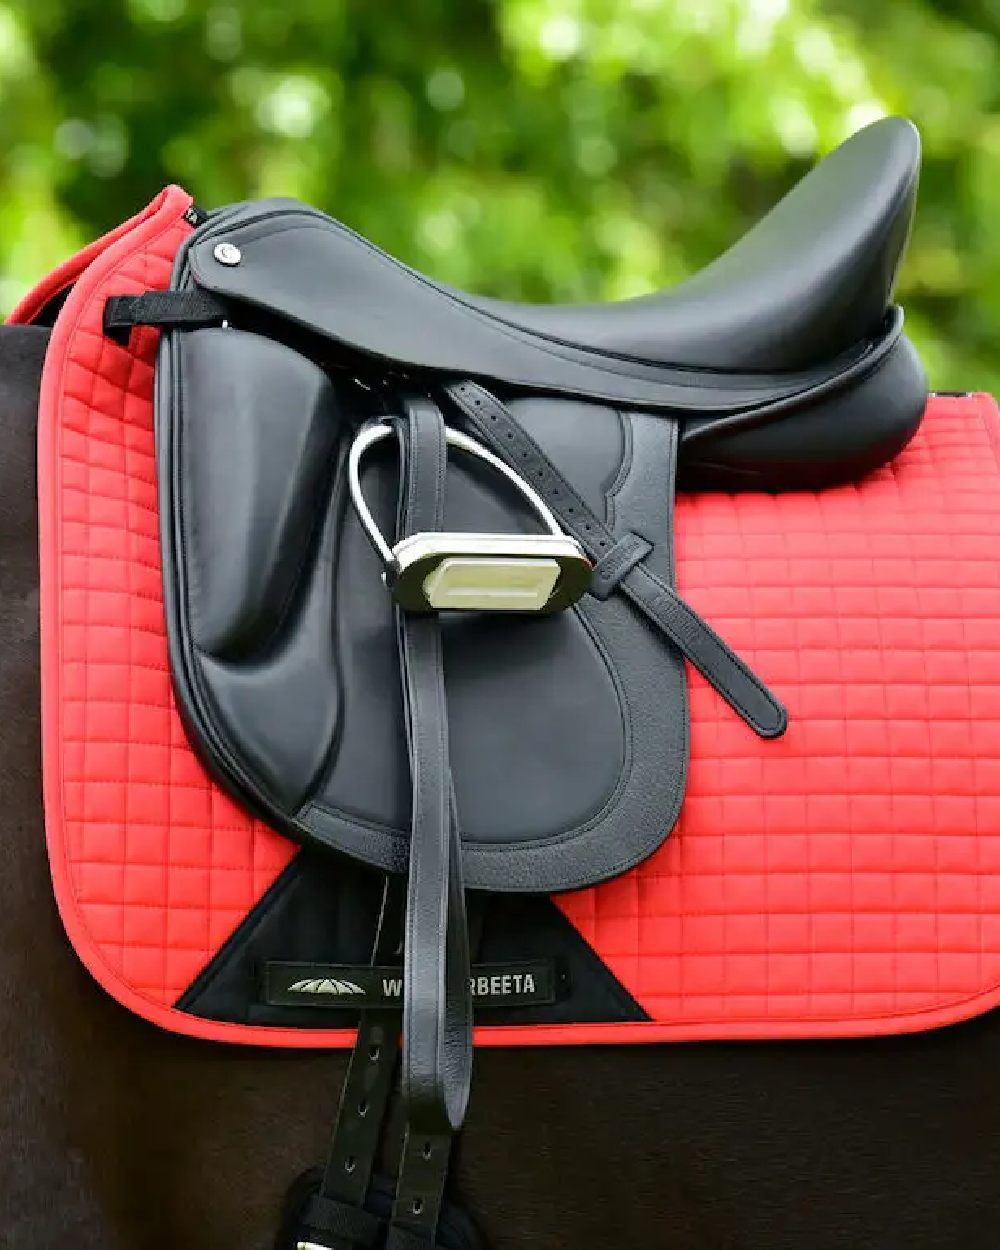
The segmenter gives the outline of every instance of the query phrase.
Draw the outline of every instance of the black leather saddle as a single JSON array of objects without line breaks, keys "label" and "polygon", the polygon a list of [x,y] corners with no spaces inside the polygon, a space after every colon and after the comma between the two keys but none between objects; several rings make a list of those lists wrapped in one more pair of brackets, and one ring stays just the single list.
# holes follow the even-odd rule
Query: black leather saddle
[{"label": "black leather saddle", "polygon": [[927,382],[890,295],[913,212],[919,165],[919,137],[908,122],[890,118],[859,133],[820,165],[733,249],[676,290],[616,305],[566,307],[511,304],[454,291],[408,268],[324,213],[288,199],[238,204],[203,216],[177,258],[171,290],[109,300],[105,329],[121,337],[136,323],[164,326],[157,376],[157,432],[165,590],[174,683],[189,733],[209,768],[244,805],[287,834],[390,873],[373,963],[404,957],[403,1088],[409,1126],[391,1219],[373,1222],[361,1213],[396,1058],[395,1025],[373,1011],[364,1015],[330,1161],[308,1221],[313,1245],[433,1246],[437,1241],[449,1144],[464,1115],[470,1069],[469,941],[464,891],[551,892],[585,886],[633,868],[670,834],[683,798],[688,749],[685,661],[694,664],[755,733],[776,737],[786,726],[779,691],[772,693],[673,588],[672,517],[675,488],[811,489],[857,477],[895,456],[923,415]]}]

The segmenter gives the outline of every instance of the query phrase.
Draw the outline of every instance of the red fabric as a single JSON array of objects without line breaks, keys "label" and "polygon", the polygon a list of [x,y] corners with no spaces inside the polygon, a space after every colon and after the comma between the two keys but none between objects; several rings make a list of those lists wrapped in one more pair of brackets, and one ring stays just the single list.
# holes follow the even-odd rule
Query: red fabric
[{"label": "red fabric", "polygon": [[133,1010],[166,1023],[159,1013],[189,984],[295,853],[295,846],[247,817],[208,781],[184,738],[171,693],[162,605],[152,417],[153,364],[159,334],[150,329],[134,331],[129,351],[103,336],[101,325],[105,297],[167,286],[176,249],[191,228],[182,218],[192,199],[178,188],[168,188],[152,205],[84,267],[55,325],[43,373],[39,415],[39,494],[43,747],[46,828],[57,899],[65,927],[79,955],[101,984]]},{"label": "red fabric", "polygon": [[[7,319],[11,324],[27,324],[36,319],[50,300],[74,283],[89,265],[119,239],[130,236],[134,239],[141,238],[138,228],[147,220],[158,216],[166,205],[179,204],[182,196],[187,207],[194,202],[181,188],[172,185],[165,188],[149,205],[134,216],[90,244],[56,268],[21,299]],[[164,286],[169,281],[169,271]]]},{"label": "red fabric", "polygon": [[[652,860],[620,880],[561,899],[566,914],[653,1018],[652,1023],[479,1029],[480,1043],[520,1044],[857,1035],[913,1030],[958,1020],[1000,1003],[1000,421],[993,400],[982,396],[932,399],[922,431],[898,461],[857,486],[779,496],[703,494],[680,498],[677,515],[679,587],[788,703],[791,728],[779,742],[761,742],[692,674],[692,761],[681,825]],[[154,332],[137,334],[128,352],[100,335],[100,313],[105,295],[166,285],[189,198],[174,188],[104,250],[78,282],[58,320],[44,376],[39,436],[44,758],[47,833],[58,900],[69,937],[93,975],[126,1006],[166,1028],[207,1038],[296,1047],[350,1044],[350,1031],[304,1031],[208,1023],[170,1007],[296,851],[293,846],[250,819],[209,780],[188,745],[171,698],[161,598],[151,404]]]}]

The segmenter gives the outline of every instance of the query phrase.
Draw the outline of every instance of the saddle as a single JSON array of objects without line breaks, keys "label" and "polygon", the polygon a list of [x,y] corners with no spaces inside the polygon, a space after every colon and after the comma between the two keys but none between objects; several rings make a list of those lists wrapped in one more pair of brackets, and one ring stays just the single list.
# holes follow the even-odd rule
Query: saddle
[{"label": "saddle", "polygon": [[[445,1201],[448,1157],[469,1097],[473,1009],[499,1042],[858,1033],[884,1029],[888,1001],[905,1028],[948,1008],[904,985],[897,928],[882,953],[896,962],[864,998],[864,909],[844,874],[845,839],[860,826],[852,770],[893,758],[908,732],[860,706],[854,757],[849,669],[868,672],[872,640],[836,632],[889,566],[864,545],[883,523],[895,536],[939,455],[922,431],[927,382],[890,295],[914,210],[920,145],[910,124],[893,118],[863,130],[826,159],[733,249],[676,290],[611,306],[531,307],[460,293],[411,270],[323,212],[290,200],[253,201],[206,213],[177,188],[57,272],[20,306],[13,319],[53,325],[40,414],[46,812],[54,879],[67,930],[88,966],[122,1002],[161,1024],[199,1036],[290,1045],[355,1043],[328,1164],[309,1196],[292,1240],[307,1248],[449,1246],[473,1237]],[[398,1063],[407,1130],[393,1199],[373,1180],[374,1158]],[[796,911],[777,883],[783,873],[828,888],[832,901]],[[956,571],[976,544],[981,513],[949,522]],[[163,913],[154,937],[129,938],[131,904]],[[845,764],[837,787],[815,785],[829,760]],[[911,827],[882,803],[886,839]],[[788,931],[758,932],[777,900]],[[740,951],[766,976],[737,984]],[[891,667],[891,630],[877,640],[883,677]],[[809,964],[798,986],[777,954]]]}]

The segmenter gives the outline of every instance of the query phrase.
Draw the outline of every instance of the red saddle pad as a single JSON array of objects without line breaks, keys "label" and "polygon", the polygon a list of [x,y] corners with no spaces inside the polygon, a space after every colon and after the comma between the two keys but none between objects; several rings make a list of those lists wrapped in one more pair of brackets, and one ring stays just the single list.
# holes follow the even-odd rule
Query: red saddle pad
[{"label": "red saddle pad", "polygon": [[[761,742],[695,673],[691,675],[692,762],[681,822],[658,854],[624,878],[559,900],[564,914],[651,1018],[647,1023],[479,1028],[481,1043],[511,1044],[860,1035],[915,1030],[969,1017],[1000,1002],[1000,421],[990,397],[932,398],[922,430],[896,462],[856,486],[783,495],[702,493],[679,498],[676,510],[679,588],[787,703],[791,728],[780,742]],[[169,187],[148,210],[53,275],[14,315],[29,321],[54,294],[75,283],[57,319],[44,374],[39,421],[39,463],[44,767],[47,839],[57,900],[71,942],[96,979],[124,1005],[167,1029],[208,1038],[282,1046],[348,1045],[353,1032],[215,1023],[183,1013],[175,1004],[298,850],[244,813],[206,775],[187,742],[172,699],[161,597],[152,404],[155,331],[139,330],[126,350],[100,332],[105,297],[166,285],[191,198]]]}]

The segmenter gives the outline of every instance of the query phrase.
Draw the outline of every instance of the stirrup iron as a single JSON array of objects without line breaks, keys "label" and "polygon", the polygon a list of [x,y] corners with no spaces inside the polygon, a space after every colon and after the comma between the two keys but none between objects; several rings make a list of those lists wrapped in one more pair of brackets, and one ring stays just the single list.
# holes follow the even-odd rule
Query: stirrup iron
[{"label": "stirrup iron", "polygon": [[366,451],[392,434],[391,424],[382,419],[364,425],[355,437],[348,456],[348,480],[351,499],[361,524],[383,564],[383,578],[399,605],[409,611],[469,610],[495,612],[551,613],[570,607],[590,588],[592,567],[578,540],[565,533],[554,514],[526,480],[478,441],[451,427],[446,430],[447,445],[463,450],[485,462],[515,487],[546,527],[548,534],[506,534],[440,531],[416,533],[389,547],[365,501],[360,481],[360,465]]}]

